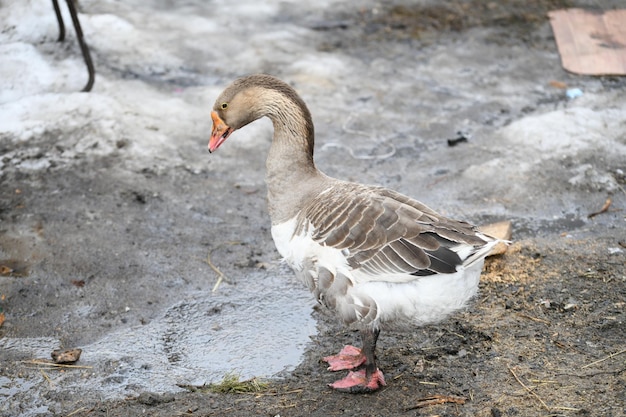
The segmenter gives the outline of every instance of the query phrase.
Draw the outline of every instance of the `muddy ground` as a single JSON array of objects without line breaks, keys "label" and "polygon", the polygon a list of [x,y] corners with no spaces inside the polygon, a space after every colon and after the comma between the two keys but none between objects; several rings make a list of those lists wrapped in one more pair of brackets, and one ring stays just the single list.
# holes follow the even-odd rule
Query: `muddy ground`
[{"label": "muddy ground", "polygon": [[[579,77],[562,71],[545,12],[576,5],[610,10],[621,2],[533,1],[369,2],[363,7],[337,1],[330,8],[309,13],[292,4],[284,4],[272,23],[295,22],[307,30],[306,41],[331,65],[333,56],[350,56],[350,65],[362,65],[363,74],[343,72],[337,85],[302,67],[284,65],[297,47],[277,37],[279,58],[264,57],[255,65],[233,69],[192,66],[179,73],[129,69],[120,58],[95,45],[101,92],[113,91],[119,79],[146,84],[163,95],[191,86],[183,100],[199,108],[198,113],[174,114],[183,133],[160,124],[168,114],[158,115],[136,130],[122,128],[87,111],[75,110],[85,125],[56,126],[29,133],[29,141],[15,141],[11,133],[3,135],[0,207],[2,262],[0,305],[5,320],[0,330],[2,415],[145,416],[566,416],[626,416],[626,202],[624,102],[626,83],[621,77]],[[256,393],[212,393],[191,377],[185,381],[198,389],[165,389],[163,383],[131,379],[152,369],[164,372],[154,357],[89,357],[104,333],[145,327],[169,320],[166,333],[157,337],[169,364],[193,375],[194,363],[185,362],[185,321],[196,314],[207,319],[207,333],[220,331],[216,316],[237,308],[270,329],[249,343],[257,350],[274,337],[268,316],[258,317],[237,291],[251,280],[284,280],[285,298],[299,301],[303,293],[280,262],[272,244],[264,205],[263,154],[244,140],[237,146],[234,138],[209,159],[204,153],[210,121],[206,116],[215,94],[237,74],[262,71],[291,78],[311,105],[319,138],[338,136],[332,141],[318,140],[318,165],[331,175],[396,188],[448,213],[478,223],[512,220],[514,243],[506,255],[488,260],[480,292],[472,307],[441,324],[405,333],[382,333],[377,354],[389,385],[375,394],[357,396],[331,392],[325,385],[340,377],[325,370],[320,358],[359,340],[320,311],[313,309],[314,333],[298,366],[263,379],[268,385]],[[53,368],[32,362],[57,347],[85,347],[81,368]],[[552,127],[572,135],[571,143],[516,145],[526,131],[539,135]],[[175,139],[174,145],[155,144],[155,152],[137,153],[137,143],[156,132]],[[338,144],[383,155],[391,142],[396,152],[385,158],[351,158]],[[210,294],[217,276],[206,263],[207,256],[229,279],[209,302],[198,294]],[[561,83],[582,88],[585,94],[577,104],[566,99]],[[269,306],[278,296],[253,286],[259,305]],[[380,146],[360,134],[371,129],[392,139]],[[423,77],[411,78],[407,51],[416,55]],[[118,342],[129,346],[145,343],[135,332]],[[352,121],[341,108],[347,101],[358,116]],[[48,54],[53,61],[71,54],[72,50]],[[441,80],[436,74],[453,74],[457,65],[460,75]],[[469,138],[451,148],[446,139]],[[579,140],[575,131],[590,127],[585,138]],[[589,217],[611,199],[606,212]],[[428,97],[414,107],[410,96]],[[171,386],[175,388],[181,376],[171,377]],[[302,64],[315,66],[313,55]],[[293,343],[281,335],[280,345]]]},{"label": "muddy ground", "polygon": [[[388,386],[376,394],[356,395],[331,392],[323,387],[337,379],[337,375],[327,371],[320,359],[321,353],[338,351],[346,343],[358,342],[357,335],[343,330],[322,314],[316,312],[320,330],[302,364],[282,381],[270,381],[269,387],[257,393],[219,394],[207,392],[171,395],[145,395],[122,402],[107,402],[84,405],[84,415],[109,416],[141,415],[240,416],[536,416],[621,416],[626,412],[626,364],[624,360],[625,303],[624,266],[622,261],[606,254],[605,245],[618,244],[608,233],[602,240],[557,238],[524,240],[513,245],[508,254],[488,261],[479,299],[473,308],[441,325],[419,329],[411,334],[384,333],[379,342],[380,368],[384,369]],[[441,397],[448,397],[448,404],[435,404]]]}]

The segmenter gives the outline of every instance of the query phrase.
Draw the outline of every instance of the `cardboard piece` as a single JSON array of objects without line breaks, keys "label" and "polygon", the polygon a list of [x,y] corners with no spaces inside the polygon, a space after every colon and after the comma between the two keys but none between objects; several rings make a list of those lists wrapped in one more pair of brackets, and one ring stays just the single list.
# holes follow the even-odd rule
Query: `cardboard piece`
[{"label": "cardboard piece", "polygon": [[580,9],[565,9],[553,11],[548,13],[564,69],[577,74],[592,75],[626,75],[626,10],[612,10],[603,12],[591,11]]},{"label": "cardboard piece", "polygon": [[[498,239],[509,241],[512,236],[512,225],[511,221],[503,221],[480,226],[479,229],[481,232]],[[500,255],[506,252],[509,246],[506,243],[500,242],[492,249],[488,256]]]}]

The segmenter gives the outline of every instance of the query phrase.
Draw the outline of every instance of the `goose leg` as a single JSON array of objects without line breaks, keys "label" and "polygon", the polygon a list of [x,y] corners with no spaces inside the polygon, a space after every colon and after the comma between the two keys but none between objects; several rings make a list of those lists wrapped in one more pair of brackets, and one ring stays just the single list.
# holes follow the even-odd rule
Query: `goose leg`
[{"label": "goose leg", "polygon": [[[347,346],[336,356],[324,358],[330,365],[329,369],[333,370],[344,369],[354,369],[355,367],[349,368],[340,368],[339,366],[347,366],[357,363],[356,367],[364,364],[364,369],[360,369],[355,371],[350,371],[346,377],[329,385],[332,388],[343,392],[356,393],[366,393],[375,391],[386,385],[383,374],[378,368],[376,364],[375,351],[376,344],[379,333],[378,329],[361,330],[361,336],[364,347],[360,350],[351,346]],[[350,357],[348,360],[343,359],[342,353],[347,350]]]},{"label": "goose leg", "polygon": [[349,370],[357,368],[366,362],[366,356],[362,352],[362,350],[351,345],[347,345],[338,353],[340,354],[325,357],[321,359],[329,364],[328,370],[332,371]]}]

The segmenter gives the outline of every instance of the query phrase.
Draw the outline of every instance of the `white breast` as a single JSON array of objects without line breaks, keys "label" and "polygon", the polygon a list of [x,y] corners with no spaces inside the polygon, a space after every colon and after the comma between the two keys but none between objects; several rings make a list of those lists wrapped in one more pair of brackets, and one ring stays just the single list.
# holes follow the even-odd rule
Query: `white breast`
[{"label": "white breast", "polygon": [[312,236],[314,232],[310,226],[305,227],[305,230],[295,233],[297,224],[297,215],[295,217],[285,222],[272,226],[271,231],[276,248],[285,261],[296,271],[302,271],[303,265],[308,264],[312,261],[318,266],[323,266],[334,274],[337,270],[348,271],[348,264],[345,254],[340,250],[330,247],[321,245],[313,240]]},{"label": "white breast", "polygon": [[297,273],[303,272],[303,268],[313,268],[311,275],[317,277],[317,267],[323,266],[334,274],[338,272],[351,280],[353,284],[346,295],[346,300],[373,299],[378,307],[377,317],[372,325],[383,327],[387,324],[404,325],[421,325],[440,321],[450,314],[464,307],[477,292],[479,279],[483,263],[482,259],[467,268],[461,267],[458,272],[451,274],[437,274],[418,278],[407,274],[404,281],[396,277],[390,282],[385,281],[384,277],[377,277],[377,281],[362,275],[361,271],[350,268],[347,262],[345,254],[340,250],[318,244],[312,238],[313,231],[308,228],[295,234],[297,223],[296,217],[288,221],[272,226],[271,233],[278,251],[285,260]]}]

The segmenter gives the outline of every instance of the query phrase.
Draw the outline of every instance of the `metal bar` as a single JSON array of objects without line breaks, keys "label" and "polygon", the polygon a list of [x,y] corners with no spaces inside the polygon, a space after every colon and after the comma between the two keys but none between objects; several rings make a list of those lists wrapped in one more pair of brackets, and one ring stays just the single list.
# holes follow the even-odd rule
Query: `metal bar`
[{"label": "metal bar", "polygon": [[[94,67],[87,44],[85,43],[81,27],[78,19],[77,12],[73,0],[67,0],[67,2],[70,13],[82,54],[88,70],[89,78],[87,83],[82,91],[85,92],[89,92],[92,88],[95,81],[95,71]],[[57,17],[61,16],[57,13]],[[53,0],[55,3],[56,5],[56,0]]]},{"label": "metal bar", "polygon": [[65,35],[65,28],[58,2],[58,0],[52,0],[59,27],[59,36],[57,40],[59,42],[60,42],[64,41]]}]

